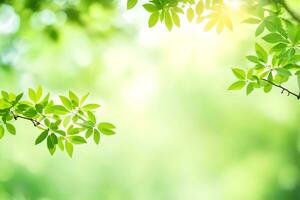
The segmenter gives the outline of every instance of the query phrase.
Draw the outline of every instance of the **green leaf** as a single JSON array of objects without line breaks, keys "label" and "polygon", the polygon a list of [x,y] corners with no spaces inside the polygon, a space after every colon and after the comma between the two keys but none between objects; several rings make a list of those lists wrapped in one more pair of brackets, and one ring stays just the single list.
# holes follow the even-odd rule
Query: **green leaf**
[{"label": "green leaf", "polygon": [[82,110],[87,111],[93,110],[98,108],[101,106],[97,104],[86,104],[86,105],[82,107]]},{"label": "green leaf", "polygon": [[87,94],[82,97],[80,101],[80,105],[79,103],[80,106],[83,105],[87,98],[88,98],[89,94],[88,92]]},{"label": "green leaf", "polygon": [[249,18],[245,20],[241,23],[254,24],[258,24],[262,21],[260,19],[254,18]]},{"label": "green leaf", "polygon": [[0,110],[10,108],[11,104],[7,102],[3,99],[0,99]]},{"label": "green leaf", "polygon": [[127,9],[133,9],[131,8],[135,7],[136,3],[137,5],[138,0],[127,0]]},{"label": "green leaf", "polygon": [[102,133],[106,135],[111,135],[115,134],[115,131],[112,130],[116,128],[113,124],[105,122],[103,122],[98,124],[98,128],[100,131]]},{"label": "green leaf", "polygon": [[63,121],[63,126],[66,128],[68,125],[71,119],[71,117],[69,116],[67,117],[65,117]]},{"label": "green leaf", "polygon": [[69,111],[63,106],[59,105],[56,105],[52,106],[49,110],[50,112],[56,115],[64,115],[69,113]]},{"label": "green leaf", "polygon": [[180,18],[177,13],[173,10],[171,11],[173,12],[171,12],[174,24],[178,27],[180,27]]},{"label": "green leaf", "polygon": [[149,18],[148,25],[150,28],[156,25],[158,21],[159,17],[159,12],[155,12],[151,14]]},{"label": "green leaf", "polygon": [[9,99],[9,94],[5,91],[2,90],[1,93],[2,97],[7,100]]},{"label": "green leaf", "polygon": [[72,135],[79,134],[81,130],[80,128],[73,128],[73,125],[71,125],[67,130],[67,134],[70,135]]},{"label": "green leaf", "polygon": [[251,62],[256,64],[260,62],[259,61],[257,57],[255,56],[250,55],[245,57]]},{"label": "green leaf", "polygon": [[255,34],[256,38],[257,37],[263,33],[265,28],[265,24],[263,23],[261,23],[257,28]]},{"label": "green leaf", "polygon": [[70,157],[72,157],[73,153],[73,144],[69,142],[66,140],[65,143],[65,147],[67,152]]},{"label": "green leaf", "polygon": [[264,87],[264,91],[265,93],[269,93],[272,89],[272,85],[270,84],[269,84]]},{"label": "green leaf", "polygon": [[29,88],[28,91],[29,98],[34,102],[37,102],[36,94],[34,90],[31,88]]},{"label": "green leaf", "polygon": [[284,68],[276,68],[275,70],[277,71],[279,75],[284,76],[292,76],[291,72],[288,70]]},{"label": "green leaf", "polygon": [[250,82],[247,86],[246,90],[246,94],[249,95],[254,89],[252,82],[251,84]]},{"label": "green leaf", "polygon": [[244,81],[238,81],[229,86],[228,90],[239,90],[243,88],[245,86],[246,82]]},{"label": "green leaf", "polygon": [[3,126],[1,124],[0,127],[0,139],[2,139],[4,135],[5,131]]},{"label": "green leaf", "polygon": [[14,126],[12,124],[8,123],[6,123],[6,127],[8,132],[13,135],[17,134],[16,133],[16,130]]},{"label": "green leaf", "polygon": [[93,134],[93,129],[92,128],[88,128],[85,134],[85,137],[88,138]]},{"label": "green leaf", "polygon": [[37,138],[35,142],[35,145],[39,144],[45,140],[47,138],[49,130],[48,129],[44,131],[37,137]]},{"label": "green leaf", "polygon": [[278,44],[271,48],[271,52],[280,52],[284,51],[287,47],[287,44],[281,43]]},{"label": "green leaf", "polygon": [[87,143],[85,139],[83,137],[79,136],[70,136],[69,138],[72,143],[75,144],[83,144]]},{"label": "green leaf", "polygon": [[69,91],[69,97],[73,106],[76,107],[79,105],[79,99],[76,94],[71,91]]},{"label": "green leaf", "polygon": [[95,116],[92,112],[88,111],[87,110],[88,117],[90,120],[91,121],[94,123],[96,123],[96,117]]},{"label": "green leaf", "polygon": [[64,136],[63,138],[62,136],[58,138],[58,147],[59,147],[61,151],[64,151],[64,145],[63,140],[64,142]]},{"label": "green leaf", "polygon": [[260,46],[257,42],[255,46],[256,53],[260,59],[266,63],[268,60],[268,55],[267,53],[262,46]]},{"label": "green leaf", "polygon": [[189,9],[188,7],[187,14],[187,18],[190,23],[194,18],[194,10],[190,7]]},{"label": "green leaf", "polygon": [[53,145],[52,140],[50,134],[47,138],[47,147],[51,155],[53,155],[54,154],[56,149],[54,143]]},{"label": "green leaf", "polygon": [[279,34],[277,33],[270,33],[263,37],[264,40],[269,43],[277,43],[282,42],[287,43],[288,41],[283,37]]},{"label": "green leaf", "polygon": [[42,96],[43,90],[42,92],[42,87],[40,86],[38,86],[37,90],[35,94],[36,94],[36,101],[39,101]]},{"label": "green leaf", "polygon": [[58,143],[58,139],[56,135],[53,133],[49,136],[51,137],[52,144],[55,145]]},{"label": "green leaf", "polygon": [[244,71],[240,69],[236,68],[232,68],[232,71],[237,78],[241,80],[245,80],[246,75]]},{"label": "green leaf", "polygon": [[100,140],[100,134],[98,130],[96,128],[94,131],[94,138],[93,138],[95,143],[98,144],[99,144]]},{"label": "green leaf", "polygon": [[171,31],[173,26],[173,24],[171,16],[169,12],[170,11],[165,11],[165,24],[168,30]]},{"label": "green leaf", "polygon": [[62,96],[59,96],[60,99],[63,104],[67,109],[72,110],[72,104],[70,100],[66,97]]},{"label": "green leaf", "polygon": [[152,4],[146,3],[148,4],[144,4],[143,6],[145,9],[146,10],[149,12],[153,13],[154,12],[158,11],[158,8],[153,4]]},{"label": "green leaf", "polygon": [[25,114],[23,115],[29,118],[32,118],[37,115],[37,113],[35,109],[33,108],[28,109],[26,112],[22,113]]},{"label": "green leaf", "polygon": [[199,0],[196,6],[196,12],[198,16],[202,15],[202,14],[204,10],[204,4],[203,0]]}]

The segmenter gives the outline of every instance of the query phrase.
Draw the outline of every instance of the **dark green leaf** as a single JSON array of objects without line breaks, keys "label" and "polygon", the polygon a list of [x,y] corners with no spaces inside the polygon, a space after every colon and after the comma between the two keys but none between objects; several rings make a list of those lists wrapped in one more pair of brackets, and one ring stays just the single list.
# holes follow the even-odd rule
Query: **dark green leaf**
[{"label": "dark green leaf", "polygon": [[37,138],[35,142],[35,145],[39,144],[47,138],[49,130],[48,129],[44,131],[37,137]]}]

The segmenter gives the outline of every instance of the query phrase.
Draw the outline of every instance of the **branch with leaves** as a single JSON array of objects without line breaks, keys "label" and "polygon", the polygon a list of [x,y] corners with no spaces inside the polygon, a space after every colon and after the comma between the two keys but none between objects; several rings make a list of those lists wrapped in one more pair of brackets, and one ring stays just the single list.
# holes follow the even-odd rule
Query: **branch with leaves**
[{"label": "branch with leaves", "polygon": [[49,93],[43,97],[43,91],[40,86],[36,90],[29,88],[28,93],[29,100],[22,100],[23,96],[23,93],[17,95],[13,93],[9,93],[5,91],[1,91],[0,106],[0,139],[2,139],[6,131],[12,135],[16,135],[16,129],[13,123],[14,121],[21,120],[29,121],[30,123],[41,131],[40,135],[36,138],[35,143],[37,145],[45,141],[50,154],[53,155],[58,147],[62,151],[66,150],[69,156],[72,157],[73,151],[75,145],[86,144],[91,137],[97,145],[99,144],[101,135],[111,135],[115,134],[115,127],[113,124],[106,122],[97,122],[95,114],[96,109],[100,107],[100,105],[92,103],[86,103],[86,100],[89,94],[84,95],[83,97],[79,98],[74,92],[70,91],[68,96],[59,96],[61,104],[57,104],[51,99]]},{"label": "branch with leaves", "polygon": [[[255,55],[249,55],[245,58],[255,66],[246,71],[236,68],[232,69],[233,73],[239,79],[229,87],[229,90],[239,90],[246,87],[246,94],[248,95],[255,89],[259,89],[261,88],[267,93],[271,91],[274,86],[281,89],[282,93],[286,92],[288,96],[294,96],[298,99],[300,99],[300,94],[292,91],[281,85],[293,79],[293,76],[297,80],[300,92],[300,26],[299,19],[295,13],[287,6],[286,2],[282,0],[283,1],[272,1],[267,5],[268,7],[258,4],[256,6],[255,13],[250,13],[252,16],[244,21],[244,23],[258,25],[255,34],[256,38],[255,51]],[[265,44],[264,47],[260,44]]]},{"label": "branch with leaves", "polygon": [[[300,20],[299,13],[297,13],[289,6],[285,0],[268,0],[266,1],[258,0],[241,1],[241,9],[243,9],[248,13],[250,17],[242,22],[257,26],[255,33],[256,38],[255,49],[255,53],[246,57],[248,61],[252,63],[252,67],[248,70],[234,68],[232,70],[234,74],[239,80],[230,85],[229,90],[239,90],[245,88],[247,96],[256,89],[262,89],[267,93],[271,91],[273,87],[280,88],[282,91],[299,99],[300,95],[288,89],[281,85],[291,80],[295,76],[298,82],[300,92]],[[148,21],[149,27],[154,27],[159,21],[165,24],[168,30],[172,30],[174,26],[180,27],[180,23],[182,19],[181,15],[186,15],[188,22],[205,23],[203,31],[211,31],[214,27],[219,34],[226,28],[233,31],[233,25],[231,20],[233,13],[230,7],[230,0],[150,0],[150,1],[142,6],[151,14]],[[138,0],[127,0],[127,8],[131,9],[137,5]]]},{"label": "branch with leaves", "polygon": [[[230,19],[230,15],[232,11],[226,2],[222,0],[201,0],[197,1],[193,0],[152,0],[148,2],[150,3],[143,4],[144,9],[150,13],[150,16],[148,22],[148,26],[151,28],[160,22],[165,24],[165,25],[170,32],[174,26],[180,27],[183,16],[185,16],[187,21],[191,23],[194,22],[198,24],[205,22],[204,31],[209,31],[215,27],[218,33],[220,33],[226,28],[233,30],[232,20]],[[127,8],[130,9],[134,8],[138,2],[138,0],[127,0]]]}]

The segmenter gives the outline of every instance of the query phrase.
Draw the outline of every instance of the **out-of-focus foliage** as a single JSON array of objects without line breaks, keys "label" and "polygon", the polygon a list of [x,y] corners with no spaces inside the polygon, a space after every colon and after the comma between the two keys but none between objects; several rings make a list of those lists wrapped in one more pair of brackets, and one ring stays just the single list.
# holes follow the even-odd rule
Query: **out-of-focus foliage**
[{"label": "out-of-focus foliage", "polygon": [[[229,90],[239,90],[245,88],[247,96],[256,89],[263,89],[266,93],[271,91],[274,86],[282,89],[282,93],[286,91],[288,95],[292,95],[300,99],[300,94],[291,91],[280,85],[290,80],[294,76],[297,78],[300,89],[300,68],[299,64],[300,60],[300,17],[289,6],[285,0],[269,0],[265,1],[244,1],[244,8],[251,17],[245,20],[244,23],[253,24],[258,25],[255,34],[257,40],[255,47],[255,55],[250,55],[246,58],[255,65],[245,72],[241,69],[234,68],[233,73],[239,79],[229,87]],[[151,27],[155,26],[159,21],[164,22],[169,31],[175,25],[180,27],[180,14],[185,14],[189,22],[196,20],[197,24],[205,21],[204,31],[208,31],[215,27],[218,33],[222,32],[225,27],[233,31],[232,22],[230,18],[232,13],[230,6],[234,1],[228,0],[152,0],[143,5],[146,10],[151,13],[148,24]],[[132,8],[136,5],[137,1],[128,0],[128,9]],[[265,42],[263,46],[261,40]]]},{"label": "out-of-focus foliage", "polygon": [[27,52],[24,52],[24,46],[33,43],[33,40],[40,38],[41,36],[46,37],[45,44],[52,45],[51,43],[58,43],[65,38],[65,33],[64,28],[69,27],[78,28],[84,31],[86,35],[96,38],[105,38],[110,37],[115,33],[120,32],[121,28],[117,26],[114,22],[116,16],[115,12],[116,8],[116,2],[113,0],[89,0],[85,1],[71,0],[47,0],[43,1],[27,0],[23,1],[13,0],[0,0],[0,33],[1,37],[0,46],[0,69],[4,69],[8,70],[15,69],[18,64],[18,60]]},{"label": "out-of-focus foliage", "polygon": [[[226,89],[232,77],[229,66],[246,66],[244,55],[252,54],[255,26],[237,22],[249,18],[244,12],[232,19],[234,27],[233,33],[225,29],[220,35],[216,31],[202,32],[203,27],[207,24],[186,23],[186,14],[182,15],[180,29],[173,25],[172,32],[168,31],[164,23],[149,29],[146,23],[150,14],[141,6],[126,12],[126,0],[111,8],[92,4],[82,15],[90,15],[91,10],[100,8],[101,12],[95,12],[89,22],[91,27],[96,27],[103,31],[99,34],[91,33],[76,23],[68,22],[58,28],[59,40],[53,41],[45,31],[39,31],[30,25],[22,27],[23,33],[1,34],[1,42],[6,42],[8,37],[14,37],[14,42],[6,44],[8,48],[20,51],[14,65],[0,69],[0,82],[1,90],[20,92],[41,84],[45,90],[50,91],[55,102],[60,103],[59,95],[71,89],[81,96],[87,92],[91,92],[91,101],[101,103],[101,113],[96,113],[100,121],[112,121],[118,126],[118,133],[113,138],[103,137],[101,146],[93,145],[81,145],[72,159],[67,159],[64,152],[57,151],[53,157],[48,156],[49,152],[44,145],[31,145],[40,132],[27,121],[19,120],[13,122],[17,129],[17,137],[7,133],[0,141],[0,200],[101,200],[184,200],[188,199],[219,200],[299,200],[300,176],[299,102],[289,98],[279,98],[277,93],[244,95],[229,93]],[[6,61],[14,57],[12,52],[7,51],[0,57]],[[289,0],[291,7],[297,12],[298,0]],[[117,30],[101,34],[112,27]],[[266,50],[264,41],[257,41]]]},{"label": "out-of-focus foliage", "polygon": [[[180,27],[181,21],[181,15],[185,15],[189,22],[206,23],[203,31],[208,31],[215,27],[216,27],[218,33],[222,32],[225,27],[231,30],[233,29],[232,22],[230,18],[230,9],[227,5],[223,0],[201,0],[197,1],[193,0],[152,0],[142,6],[151,14],[148,23],[150,28],[154,26],[160,21],[164,23],[168,29],[172,31],[173,25]],[[133,8],[136,4],[138,0],[128,0],[128,5],[127,3],[129,9]]]},{"label": "out-of-focus foliage", "polygon": [[36,91],[31,88],[28,91],[29,100],[22,100],[23,93],[18,95],[4,91],[1,92],[2,96],[0,99],[0,139],[2,139],[5,133],[5,127],[7,132],[13,135],[16,135],[16,128],[11,122],[15,120],[21,119],[30,121],[36,127],[42,131],[36,139],[35,144],[39,144],[46,140],[47,142],[47,147],[51,155],[55,153],[57,145],[61,151],[67,150],[66,151],[71,158],[73,154],[73,145],[83,144],[87,143],[87,140],[92,136],[95,143],[99,145],[100,139],[100,133],[107,135],[111,135],[115,134],[114,130],[115,126],[113,124],[105,122],[98,122],[94,113],[95,111],[101,105],[85,102],[89,94],[85,95],[81,98],[78,98],[71,90],[68,97],[64,96],[60,96],[61,104],[57,104],[51,99],[49,93],[43,97],[43,91],[41,87],[38,87]]},{"label": "out-of-focus foliage", "polygon": [[300,99],[300,92],[293,92],[281,85],[289,81],[298,80],[299,90],[300,88],[300,19],[288,6],[285,1],[281,0],[282,1],[274,1],[259,3],[253,3],[249,13],[252,16],[244,21],[246,23],[253,24],[257,26],[255,33],[256,39],[255,50],[255,54],[247,56],[248,61],[251,62],[253,67],[246,71],[239,69],[232,69],[238,80],[229,87],[230,90],[239,90],[245,87],[247,96],[255,89],[263,89],[263,91],[267,93],[271,91],[274,86],[282,89],[282,93],[286,91],[288,95],[292,95],[299,99]]}]

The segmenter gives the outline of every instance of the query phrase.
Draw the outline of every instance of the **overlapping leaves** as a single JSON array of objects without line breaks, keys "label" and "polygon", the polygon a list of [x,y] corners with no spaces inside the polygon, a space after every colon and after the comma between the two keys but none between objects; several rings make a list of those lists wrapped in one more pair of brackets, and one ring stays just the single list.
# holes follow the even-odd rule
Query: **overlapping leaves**
[{"label": "overlapping leaves", "polygon": [[[300,89],[300,24],[287,16],[282,7],[281,4],[276,4],[275,8],[271,9],[269,8],[259,7],[261,15],[254,15],[244,21],[245,23],[258,25],[255,33],[256,39],[260,44],[256,43],[255,48],[255,54],[246,57],[251,64],[252,62],[252,67],[247,72],[241,69],[234,68],[232,71],[238,80],[229,87],[229,90],[238,90],[246,88],[246,93],[249,94],[255,89],[263,89],[266,93],[271,91],[274,86],[279,87],[284,90],[282,92],[287,91],[288,95],[293,94],[288,90],[281,86],[281,85],[290,80],[298,80],[299,91]],[[293,93],[299,99],[299,94]],[[243,73],[243,77],[239,75]]]},{"label": "overlapping leaves", "polygon": [[[232,22],[229,15],[230,9],[223,0],[197,0],[199,1],[191,0],[152,0],[147,3],[143,5],[144,9],[150,13],[150,16],[148,21],[148,25],[150,28],[155,26],[159,22],[164,23],[168,30],[172,30],[174,26],[180,27],[182,19],[185,18],[188,22],[205,23],[204,31],[208,31],[214,28],[220,33],[226,28],[232,30],[233,28]],[[130,9],[136,5],[138,1],[136,0],[127,0],[127,8]]]},{"label": "overlapping leaves", "polygon": [[96,109],[100,107],[100,105],[86,102],[88,95],[87,94],[80,98],[70,90],[68,96],[60,96],[60,103],[56,103],[50,99],[50,95],[49,93],[43,96],[43,91],[41,87],[39,87],[35,90],[29,87],[28,94],[29,100],[22,100],[24,94],[22,93],[18,95],[4,91],[1,92],[0,103],[0,139],[3,138],[6,132],[15,135],[16,131],[15,125],[13,125],[13,122],[19,119],[27,120],[29,121],[40,130],[40,134],[36,137],[35,144],[45,143],[52,156],[58,148],[62,151],[66,151],[69,156],[72,158],[74,146],[87,143],[90,139],[91,135],[95,144],[99,144],[101,135],[111,135],[115,134],[115,127],[113,124],[106,122],[98,122],[95,113]]}]

